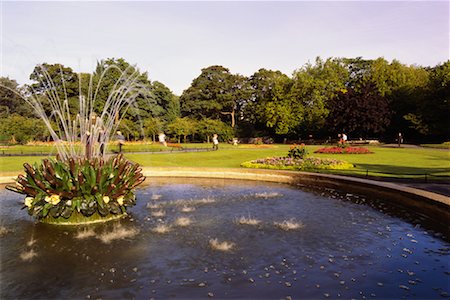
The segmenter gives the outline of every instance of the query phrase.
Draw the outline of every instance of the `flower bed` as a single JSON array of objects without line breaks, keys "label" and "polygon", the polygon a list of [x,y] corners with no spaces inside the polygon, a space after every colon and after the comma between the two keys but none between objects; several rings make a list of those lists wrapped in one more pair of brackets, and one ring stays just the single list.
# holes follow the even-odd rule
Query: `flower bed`
[{"label": "flower bed", "polygon": [[353,165],[345,161],[338,160],[334,159],[324,158],[309,157],[301,159],[292,158],[288,157],[268,157],[270,158],[260,159],[241,163],[241,167],[252,168],[277,169],[284,170],[309,170],[313,169],[332,170],[337,170],[348,169],[353,167]]},{"label": "flower bed", "polygon": [[373,153],[373,152],[366,148],[362,147],[324,147],[326,148],[321,148],[313,152],[316,153],[335,154],[369,154]]},{"label": "flower bed", "polygon": [[105,161],[101,158],[90,160],[82,158],[75,159],[71,158],[67,161],[44,159],[40,164],[36,163],[32,166],[28,164],[24,164],[26,176],[18,175],[17,186],[6,186],[9,190],[26,195],[23,208],[27,208],[29,215],[33,216],[45,223],[72,224],[90,223],[114,219],[126,215],[126,208],[135,204],[134,188],[145,180],[138,165],[129,162],[120,155]]}]

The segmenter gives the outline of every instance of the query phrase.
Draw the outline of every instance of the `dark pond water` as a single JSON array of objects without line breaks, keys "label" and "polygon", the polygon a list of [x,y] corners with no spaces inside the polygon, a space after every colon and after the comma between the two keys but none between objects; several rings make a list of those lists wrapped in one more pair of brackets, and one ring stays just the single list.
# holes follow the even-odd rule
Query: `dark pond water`
[{"label": "dark pond water", "polygon": [[[381,200],[369,200],[362,196],[328,189],[301,187],[279,184],[226,180],[168,179],[161,181],[152,179],[152,183],[137,190],[138,204],[130,210],[130,216],[123,220],[86,227],[65,227],[36,223],[25,212],[20,210],[22,197],[6,191],[0,191],[0,253],[1,257],[0,276],[1,299],[159,299],[163,298],[194,299],[204,298],[275,299],[324,299],[328,298],[359,299],[398,299],[449,298],[450,276],[449,260],[450,244],[444,233],[449,228],[440,228],[429,219],[400,208],[391,207]],[[289,221],[292,229],[282,228]],[[256,225],[244,224],[254,220]]]}]

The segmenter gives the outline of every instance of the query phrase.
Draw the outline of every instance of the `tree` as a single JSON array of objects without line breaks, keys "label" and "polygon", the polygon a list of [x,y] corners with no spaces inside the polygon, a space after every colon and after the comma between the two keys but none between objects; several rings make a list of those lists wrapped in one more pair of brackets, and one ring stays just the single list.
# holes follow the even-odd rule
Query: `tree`
[{"label": "tree", "polygon": [[139,123],[133,122],[132,120],[128,119],[122,119],[118,128],[118,129],[126,138],[126,140],[138,140],[139,138],[144,136],[143,128],[142,127]]},{"label": "tree", "polygon": [[5,77],[0,77],[0,117],[7,117],[13,114],[17,114],[28,117],[33,117],[34,115],[31,107],[25,103],[25,101],[21,98],[24,96],[16,81]]},{"label": "tree", "polygon": [[163,124],[159,118],[155,118],[151,117],[152,118],[148,118],[143,122],[144,132],[145,136],[152,136],[152,140],[154,143],[156,139],[156,135],[163,131]]},{"label": "tree", "polygon": [[180,139],[182,135],[184,139],[184,143],[186,143],[187,137],[189,135],[193,135],[196,131],[196,121],[187,117],[183,117],[185,118],[177,118],[171,123],[167,125],[167,129],[169,134],[175,135],[178,140],[178,144],[182,141]]},{"label": "tree", "polygon": [[417,110],[413,112],[409,115],[417,120],[416,125],[412,121],[412,125],[423,129],[423,132],[433,137],[437,140],[449,141],[449,134],[450,98],[450,60],[434,67],[429,70],[429,80],[428,84],[425,88],[425,98],[417,106]]},{"label": "tree", "polygon": [[33,118],[29,118],[15,114],[5,117],[0,119],[0,140],[7,142],[17,143],[24,144],[32,140],[44,140],[50,136],[41,120]]},{"label": "tree", "polygon": [[249,90],[245,77],[231,74],[228,69],[221,66],[210,66],[210,67],[202,69],[202,73],[198,77],[194,79],[190,87],[184,91],[180,98],[181,109],[182,115],[189,116],[198,120],[206,118],[215,119],[225,121],[228,114],[231,118],[231,126],[234,127],[236,123],[236,113],[246,100],[249,95]]},{"label": "tree", "polygon": [[151,91],[153,96],[156,101],[157,105],[161,108],[158,113],[153,116],[159,117],[166,122],[169,123],[178,117],[180,117],[180,105],[179,98],[173,94],[171,90],[163,84],[157,81],[153,81],[151,85]]},{"label": "tree", "polygon": [[337,96],[331,100],[330,105],[331,111],[327,120],[329,125],[333,128],[335,132],[344,132],[361,137],[368,137],[374,134],[378,134],[384,132],[390,122],[391,111],[387,100],[379,94],[375,86],[370,84],[367,84],[361,87],[359,91],[352,89],[339,92]]},{"label": "tree", "polygon": [[293,85],[290,93],[296,106],[298,106],[297,110],[300,121],[298,131],[303,133],[318,131],[324,126],[326,117],[328,116],[329,110],[328,104],[337,94],[337,93],[346,89],[346,84],[349,79],[349,74],[346,66],[342,59],[330,58],[324,61],[320,57],[316,57],[315,65],[309,63],[294,72],[293,77]]},{"label": "tree", "polygon": [[273,131],[277,134],[288,134],[297,126],[302,115],[301,108],[293,102],[290,96],[290,91],[292,84],[292,80],[286,75],[278,71],[261,69],[250,77],[250,82],[252,90],[251,100],[247,102],[244,108],[243,117],[247,122],[253,124],[257,130],[265,130],[269,129]]},{"label": "tree", "polygon": [[[130,64],[122,58],[117,59],[113,58],[98,61],[93,77],[93,92],[91,96],[95,101],[95,110],[98,114],[102,110],[108,98],[115,94],[122,92],[124,87],[128,87],[127,83],[132,83],[138,89],[137,94],[134,98],[129,108],[125,112],[125,109],[120,112],[121,115],[116,117],[119,119],[123,117],[132,120],[136,122],[143,119],[161,114],[162,109],[158,104],[156,99],[151,93],[151,83],[146,72],[142,73],[137,67]],[[119,83],[122,84],[122,90],[118,89]]]},{"label": "tree", "polygon": [[29,92],[33,94],[37,99],[39,98],[47,115],[51,115],[55,111],[59,110],[65,112],[67,107],[68,107],[70,114],[77,114],[79,107],[79,80],[78,76],[70,67],[66,67],[61,64],[52,64],[44,63],[36,66],[30,76],[30,80],[34,82],[28,86]]},{"label": "tree", "polygon": [[219,120],[205,119],[197,122],[197,132],[204,141],[205,137],[208,144],[213,134],[218,134],[221,140],[226,141],[232,139],[234,135],[233,132],[233,128],[229,125]]}]

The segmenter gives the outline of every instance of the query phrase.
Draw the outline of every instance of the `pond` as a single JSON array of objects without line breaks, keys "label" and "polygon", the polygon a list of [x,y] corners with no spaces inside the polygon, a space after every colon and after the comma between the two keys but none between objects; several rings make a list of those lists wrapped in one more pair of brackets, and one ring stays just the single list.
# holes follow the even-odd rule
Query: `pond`
[{"label": "pond", "polygon": [[450,244],[446,234],[448,227],[433,223],[433,219],[390,204],[385,200],[325,188],[236,180],[206,179],[153,179],[137,190],[137,205],[129,210],[129,216],[121,220],[83,227],[59,226],[37,223],[24,210],[20,210],[22,197],[5,190],[0,192],[0,211],[1,299],[66,299],[71,298],[96,299],[222,298],[286,299],[309,298],[408,298],[449,298],[450,274],[449,264]]}]

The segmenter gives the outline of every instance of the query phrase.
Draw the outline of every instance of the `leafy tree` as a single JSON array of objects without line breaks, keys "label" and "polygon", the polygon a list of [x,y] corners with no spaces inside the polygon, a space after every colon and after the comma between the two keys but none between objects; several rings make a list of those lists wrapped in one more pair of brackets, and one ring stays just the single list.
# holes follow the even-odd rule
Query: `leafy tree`
[{"label": "leafy tree", "polygon": [[4,77],[0,77],[0,117],[7,117],[13,114],[17,114],[28,117],[33,117],[34,114],[30,106],[26,104],[22,97],[24,96],[22,91],[19,87],[17,81]]},{"label": "leafy tree", "polygon": [[179,98],[173,94],[171,90],[163,84],[157,81],[153,81],[150,88],[153,96],[156,100],[157,105],[161,108],[154,116],[159,117],[163,120],[168,123],[172,122],[175,118],[180,117],[180,107]]},{"label": "leafy tree", "polygon": [[367,83],[366,85],[361,87],[359,91],[352,89],[346,91],[342,91],[338,93],[337,97],[333,98],[330,103],[331,111],[327,120],[329,125],[333,128],[335,132],[344,132],[361,137],[368,137],[374,134],[383,133],[389,124],[391,112],[389,105],[386,99],[380,95],[375,86]]},{"label": "leafy tree", "polygon": [[425,127],[424,132],[438,139],[448,141],[449,139],[449,134],[450,98],[450,60],[442,64],[436,66],[429,71],[429,82],[425,89],[425,95],[424,100],[417,105],[417,110],[410,114],[418,120],[416,125],[422,128]]},{"label": "leafy tree", "polygon": [[[61,64],[50,64],[44,63],[36,66],[30,76],[30,80],[34,82],[28,86],[29,93],[31,93],[40,100],[47,115],[52,114],[54,110],[66,111],[66,106],[65,101],[67,101],[67,106],[72,114],[74,114],[78,111],[79,105],[79,80],[78,76],[70,67],[66,67]],[[53,101],[49,101],[51,98]]]},{"label": "leafy tree", "polygon": [[182,135],[184,139],[184,143],[186,143],[187,137],[189,135],[193,135],[196,131],[197,126],[196,121],[187,117],[183,117],[185,118],[176,118],[174,121],[167,125],[167,127],[168,133],[174,135],[178,139],[178,143],[182,142],[181,141],[181,137]]},{"label": "leafy tree", "polygon": [[29,141],[36,140],[45,140],[49,135],[44,125],[41,120],[34,118],[29,118],[15,114],[0,119],[0,140],[15,143],[25,144]]},{"label": "leafy tree", "polygon": [[144,136],[144,134],[142,126],[140,126],[140,124],[129,119],[122,119],[118,128],[118,129],[126,138],[126,140],[138,140],[139,138]]},{"label": "leafy tree", "polygon": [[113,95],[122,92],[118,88],[119,83],[127,86],[127,83],[133,81],[139,89],[138,94],[127,111],[122,110],[117,118],[119,119],[123,117],[135,121],[153,116],[157,116],[161,113],[162,109],[158,104],[156,99],[151,94],[151,83],[146,72],[142,73],[136,66],[131,65],[122,58],[117,59],[112,58],[99,61],[93,76],[93,84],[94,88],[91,96],[95,101],[95,111],[100,112],[103,108],[107,99]]},{"label": "leafy tree", "polygon": [[245,105],[243,114],[244,120],[254,125],[258,129],[271,129],[277,134],[287,134],[299,124],[299,119],[301,108],[293,102],[290,96],[290,91],[292,84],[292,80],[286,75],[278,71],[261,69],[250,77],[250,82],[252,90],[251,100]]},{"label": "leafy tree", "polygon": [[356,91],[360,90],[364,86],[370,81],[370,67],[373,60],[366,60],[361,57],[357,57],[355,58],[343,58],[342,61],[345,65],[347,69],[348,74],[348,78],[346,82],[346,89],[352,89]]},{"label": "leafy tree", "polygon": [[154,143],[156,139],[156,135],[162,131],[163,131],[163,124],[159,118],[155,118],[151,117],[152,118],[147,118],[143,123],[143,128],[145,136],[152,136],[152,140]]},{"label": "leafy tree", "polygon": [[181,109],[182,115],[188,116],[200,120],[205,118],[226,120],[227,115],[231,115],[231,126],[234,127],[236,122],[236,114],[240,106],[242,106],[249,94],[248,85],[244,76],[230,74],[228,69],[221,66],[210,66],[210,67],[202,69],[202,73],[198,77],[194,79],[190,87],[184,91],[180,98]]},{"label": "leafy tree", "polygon": [[229,125],[219,120],[205,119],[198,122],[197,127],[197,132],[202,140],[206,140],[208,144],[214,134],[218,134],[220,140],[227,141],[232,139],[234,135],[233,128]]},{"label": "leafy tree", "polygon": [[329,102],[336,96],[338,92],[346,90],[346,85],[349,80],[349,75],[348,70],[344,62],[340,59],[334,58],[330,58],[324,61],[320,57],[316,57],[315,65],[309,63],[294,72],[293,77],[293,85],[290,92],[294,102],[297,107],[297,115],[301,122],[300,127],[298,131],[303,132],[317,131],[323,127],[329,112]]}]

